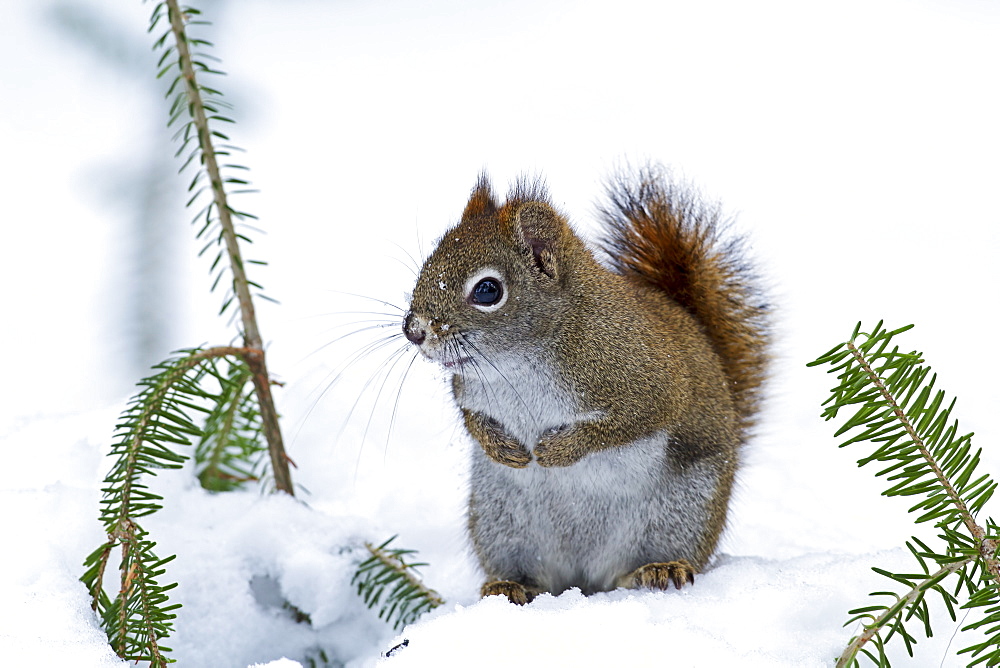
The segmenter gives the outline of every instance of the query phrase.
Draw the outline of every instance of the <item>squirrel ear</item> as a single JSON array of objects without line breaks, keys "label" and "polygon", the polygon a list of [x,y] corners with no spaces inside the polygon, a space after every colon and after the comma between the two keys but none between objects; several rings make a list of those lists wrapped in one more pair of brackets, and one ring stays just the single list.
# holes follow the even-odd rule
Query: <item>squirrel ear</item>
[{"label": "squirrel ear", "polygon": [[518,208],[515,217],[515,223],[525,243],[531,251],[538,270],[551,278],[557,278],[556,249],[566,227],[565,221],[549,206],[541,202],[529,202]]},{"label": "squirrel ear", "polygon": [[480,176],[468,202],[462,217],[463,219],[495,214],[498,210],[498,208],[489,178],[484,171]]}]

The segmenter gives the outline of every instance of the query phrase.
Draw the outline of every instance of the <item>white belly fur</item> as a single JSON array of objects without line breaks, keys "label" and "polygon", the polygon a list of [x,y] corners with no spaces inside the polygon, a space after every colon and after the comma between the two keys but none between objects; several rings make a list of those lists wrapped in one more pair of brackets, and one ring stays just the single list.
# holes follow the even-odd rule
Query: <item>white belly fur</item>
[{"label": "white belly fur", "polygon": [[[690,559],[702,537],[697,528],[706,526],[706,508],[715,489],[715,475],[709,466],[695,462],[683,469],[669,458],[669,436],[662,431],[625,446],[592,453],[569,467],[544,468],[533,462],[525,469],[514,469],[489,459],[478,445],[474,445],[471,479],[470,524],[474,545],[489,579],[512,580],[556,594],[575,585],[586,593],[614,589],[617,579],[646,563]],[[578,410],[574,394],[562,386],[561,379],[545,365],[507,367],[504,376],[492,377],[495,370],[481,367],[467,381],[458,405],[490,415],[503,424],[504,429],[531,450],[546,430],[598,417]]]},{"label": "white belly fur", "polygon": [[703,489],[705,469],[696,465],[701,475],[679,471],[667,461],[665,433],[626,446],[592,454],[570,467],[545,469],[532,462],[527,469],[515,469],[491,461],[478,447],[474,456],[472,481],[473,537],[489,578],[517,580],[556,593],[575,586],[587,593],[612,589],[619,578],[644,564],[688,557],[698,537],[683,528],[705,524],[690,521],[696,517],[703,520],[707,489]]}]

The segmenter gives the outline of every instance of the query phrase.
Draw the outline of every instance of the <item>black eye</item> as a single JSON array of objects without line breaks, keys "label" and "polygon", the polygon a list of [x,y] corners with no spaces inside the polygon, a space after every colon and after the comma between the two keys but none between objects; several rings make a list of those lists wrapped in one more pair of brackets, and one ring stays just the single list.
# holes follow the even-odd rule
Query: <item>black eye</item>
[{"label": "black eye", "polygon": [[471,298],[472,303],[487,306],[492,305],[499,301],[503,295],[503,288],[501,283],[498,279],[490,278],[485,278],[476,283],[472,291]]}]

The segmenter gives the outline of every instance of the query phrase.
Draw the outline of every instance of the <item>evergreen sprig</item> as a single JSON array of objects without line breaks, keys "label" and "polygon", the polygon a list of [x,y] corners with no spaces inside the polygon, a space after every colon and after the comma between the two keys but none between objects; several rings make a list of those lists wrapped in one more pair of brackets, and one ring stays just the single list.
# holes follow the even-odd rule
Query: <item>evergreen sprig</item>
[{"label": "evergreen sprig", "polygon": [[[991,518],[984,529],[975,518],[998,486],[989,475],[977,473],[981,450],[972,450],[971,434],[961,434],[951,415],[956,400],[947,401],[945,391],[934,388],[937,379],[918,352],[902,353],[891,341],[912,326],[889,331],[880,322],[870,334],[861,332],[860,322],[850,338],[813,362],[809,366],[830,365],[840,381],[824,404],[823,418],[831,420],[842,411],[852,412],[835,436],[850,435],[839,447],[868,441],[876,450],[858,461],[860,467],[876,461],[882,468],[875,473],[892,483],[883,495],[918,497],[910,512],[918,514],[915,523],[933,522],[943,545],[935,549],[915,537],[906,545],[920,567],[919,573],[899,574],[877,568],[872,570],[908,588],[903,595],[890,591],[873,592],[873,596],[888,597],[891,601],[850,610],[849,624],[861,621],[864,629],[849,645],[838,661],[838,666],[857,666],[859,652],[881,667],[890,665],[883,647],[893,637],[899,635],[911,657],[916,638],[906,624],[912,620],[920,622],[926,638],[933,633],[926,596],[930,591],[938,594],[954,622],[958,594],[964,589],[969,597],[962,609],[983,608],[983,618],[966,626],[962,630],[983,629],[987,638],[959,651],[971,654],[971,665],[1000,663],[1000,570],[996,556],[998,531]],[[954,581],[954,587],[946,588],[945,580]]]},{"label": "evergreen sprig", "polygon": [[[203,255],[214,247],[216,252],[211,264],[213,276],[212,291],[216,289],[228,271],[232,276],[219,313],[225,313],[237,297],[241,282],[257,290],[257,296],[267,299],[260,285],[245,278],[241,251],[236,240],[253,243],[246,231],[253,229],[248,226],[238,233],[234,228],[233,221],[257,220],[253,214],[235,209],[230,202],[231,195],[255,192],[246,177],[249,171],[246,166],[231,161],[234,153],[242,152],[218,126],[231,124],[235,121],[227,115],[232,108],[219,90],[204,83],[206,79],[225,74],[209,64],[219,60],[205,50],[214,46],[210,41],[188,35],[188,27],[209,25],[197,8],[180,5],[174,0],[157,3],[150,20],[149,32],[153,32],[162,22],[168,25],[153,46],[162,51],[157,78],[175,74],[165,96],[172,99],[168,127],[179,127],[173,139],[180,143],[176,156],[183,159],[181,172],[194,168],[194,174],[188,186],[188,207],[201,203],[193,221],[200,226],[196,237],[206,242],[198,254]],[[222,261],[227,250],[235,262],[229,263]],[[267,264],[258,260],[247,260],[248,264]]]},{"label": "evergreen sprig", "polygon": [[[177,584],[160,584],[157,580],[164,572],[163,566],[174,557],[158,558],[153,551],[154,544],[137,520],[160,510],[162,497],[150,491],[144,479],[160,470],[180,468],[188,456],[176,451],[177,446],[190,445],[192,438],[200,437],[203,431],[190,417],[190,412],[209,413],[208,407],[222,398],[204,389],[202,381],[206,373],[219,374],[214,365],[216,358],[242,355],[242,348],[189,349],[155,367],[159,372],[139,382],[140,392],[131,399],[118,424],[110,455],[115,461],[102,487],[101,518],[108,536],[108,541],[88,556],[84,563],[86,570],[81,579],[91,592],[93,608],[100,614],[113,649],[123,658],[150,661],[153,666],[169,662],[159,641],[170,633],[177,604],[168,604],[166,593]],[[115,547],[121,547],[120,588],[114,599],[104,592],[103,580],[106,567]]]},{"label": "evergreen sprig", "polygon": [[423,562],[406,562],[409,556],[415,554],[415,550],[388,547],[396,537],[395,535],[376,547],[369,543],[364,544],[372,556],[360,564],[352,580],[352,584],[357,584],[357,591],[369,608],[379,607],[379,618],[392,623],[396,630],[416,620],[421,614],[445,603],[437,592],[425,586],[419,578],[418,568],[428,565]]},{"label": "evergreen sprig", "polygon": [[[261,288],[246,276],[239,241],[251,241],[233,223],[254,217],[231,207],[229,195],[246,191],[247,180],[232,173],[247,171],[242,165],[220,163],[236,149],[212,124],[233,122],[221,112],[228,107],[218,91],[201,84],[199,76],[222,74],[205,64],[214,58],[202,50],[211,43],[187,35],[187,26],[204,24],[197,9],[179,6],[176,0],[157,3],[150,21],[150,32],[165,22],[168,26],[154,46],[163,51],[158,77],[176,72],[166,96],[173,97],[169,125],[181,124],[176,137],[182,142],[177,155],[187,154],[182,170],[195,163],[199,165],[189,187],[191,207],[204,194],[211,195],[194,220],[202,223],[197,237],[209,240],[202,253],[214,246],[218,249],[212,264],[215,288],[228,270],[232,282],[221,309],[224,313],[234,301],[238,304],[244,346],[187,350],[153,368],[159,372],[139,382],[141,390],[130,402],[117,427],[111,454],[115,462],[105,481],[100,515],[109,539],[86,558],[83,578],[114,650],[123,658],[162,666],[171,662],[161,641],[170,634],[177,604],[170,604],[167,593],[177,584],[160,582],[172,557],[159,558],[138,520],[160,510],[161,497],[149,491],[145,477],[161,469],[179,468],[188,457],[175,449],[197,439],[198,471],[203,484],[211,489],[230,489],[244,479],[257,478],[255,457],[260,451],[258,435],[265,434],[276,488],[291,495],[293,491],[250,288]],[[115,547],[121,548],[119,593],[112,597],[105,592],[103,579]],[[208,415],[202,426],[190,419],[191,411]],[[219,392],[207,390],[206,376],[219,382]],[[224,373],[217,364],[223,357],[229,362]]]},{"label": "evergreen sprig", "polygon": [[203,488],[213,491],[230,491],[241,488],[248,482],[261,480],[262,457],[266,451],[261,438],[261,418],[258,401],[252,385],[252,373],[242,358],[227,359],[228,370],[222,374],[214,365],[209,372],[219,384],[220,390],[202,427],[202,433],[194,452],[196,472]]},{"label": "evergreen sprig", "polygon": [[194,166],[195,174],[189,185],[189,207],[204,201],[193,220],[199,227],[198,238],[207,241],[200,253],[216,248],[211,267],[214,289],[228,272],[231,278],[220,313],[225,313],[233,303],[238,304],[244,347],[252,351],[244,357],[251,371],[261,417],[263,434],[267,441],[275,488],[294,496],[293,487],[276,409],[274,405],[262,339],[257,322],[253,296],[270,299],[262,294],[261,286],[248,278],[244,264],[266,264],[260,261],[244,260],[239,242],[252,243],[246,232],[252,228],[243,221],[256,219],[252,214],[234,208],[230,195],[250,192],[246,166],[230,162],[233,153],[239,150],[217,126],[235,122],[226,113],[230,107],[219,90],[205,84],[204,79],[224,75],[208,63],[218,60],[205,50],[213,46],[210,41],[189,35],[187,27],[208,25],[197,8],[181,5],[176,0],[165,0],[156,4],[150,20],[149,31],[163,30],[153,47],[161,51],[158,78],[174,75],[166,96],[172,99],[169,126],[179,126],[175,137],[180,143],[177,155],[183,159],[182,171]]}]

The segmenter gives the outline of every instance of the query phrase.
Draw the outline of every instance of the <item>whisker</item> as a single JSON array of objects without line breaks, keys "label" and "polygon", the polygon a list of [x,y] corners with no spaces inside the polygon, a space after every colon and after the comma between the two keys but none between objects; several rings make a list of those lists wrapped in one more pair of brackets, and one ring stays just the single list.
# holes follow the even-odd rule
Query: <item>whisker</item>
[{"label": "whisker", "polygon": [[413,264],[413,265],[408,264],[398,257],[392,256],[393,259],[406,269],[413,274],[415,278],[419,275],[419,271],[420,267],[415,262],[413,258],[402,246],[394,242],[392,243],[405,252]]},{"label": "whisker", "polygon": [[455,347],[462,351],[461,354],[469,359],[469,363],[476,375],[479,379],[479,383],[486,395],[486,403],[500,403],[496,389],[483,372],[482,366],[475,355],[465,355],[465,345],[461,339],[465,337],[456,337],[454,340]]},{"label": "whisker", "polygon": [[383,465],[385,465],[390,442],[397,416],[400,398],[404,387],[406,379],[414,363],[419,355],[418,351],[414,350],[410,360],[403,372],[398,387],[393,405],[386,437],[383,460]]},{"label": "whisker", "polygon": [[[417,240],[417,246],[418,252],[420,257],[427,257],[423,247],[423,239],[420,233],[420,228],[419,221],[414,217],[414,223]],[[417,263],[415,260],[415,264],[421,265],[424,263]]]},{"label": "whisker", "polygon": [[406,268],[410,269],[416,277],[418,275],[423,263],[417,261],[415,257],[409,252],[409,250],[397,242],[392,241],[391,243],[394,245],[405,254],[412,264]]},{"label": "whisker", "polygon": [[[479,361],[474,355],[464,355],[470,360],[470,364],[486,394],[487,403],[491,402],[490,394],[496,403],[500,403],[497,391],[491,382],[489,382],[484,374]],[[457,337],[454,341],[457,348],[464,350],[465,345],[462,340],[465,337]],[[476,351],[480,358],[484,356],[477,350]]]},{"label": "whisker", "polygon": [[397,319],[400,317],[398,313],[389,313],[377,311],[335,311],[333,312],[318,314],[311,316],[303,316],[297,320],[313,319],[324,317],[354,316],[354,315],[377,316],[393,319]]},{"label": "whisker", "polygon": [[[405,356],[410,344],[404,338],[401,328],[402,316],[407,309],[384,299],[338,290],[327,290],[330,292],[374,303],[378,308],[366,311],[363,304],[353,310],[303,316],[298,320],[312,320],[334,316],[344,316],[353,321],[332,323],[324,332],[329,338],[297,363],[299,364],[355,336],[363,335],[366,339],[328,372],[323,377],[309,393],[307,408],[298,420],[292,439],[297,441],[305,426],[323,401],[345,378],[350,371],[366,360],[373,359],[376,367],[356,392],[338,393],[347,395],[343,404],[351,403],[334,438],[336,442],[342,441],[346,430],[353,420],[362,400],[376,384],[378,388],[374,398],[376,408],[385,392],[390,378],[397,375],[402,360],[405,364],[402,379],[408,374],[418,353],[414,351],[413,358],[405,363]],[[374,409],[365,423],[360,442],[355,472],[357,478],[364,444],[373,425]],[[402,387],[401,383],[395,397],[385,450],[397,417]],[[355,394],[352,403],[350,394]],[[364,368],[372,368],[366,363]],[[360,316],[361,320],[352,320]],[[373,337],[372,332],[379,334]]]},{"label": "whisker", "polygon": [[376,331],[386,329],[399,329],[402,336],[400,320],[394,318],[390,320],[372,320],[338,324],[327,329],[322,333],[331,333],[337,330],[352,326],[358,328],[349,332],[338,335],[330,341],[324,343],[322,347],[342,341],[357,334],[370,331]]},{"label": "whisker", "polygon": [[515,386],[509,380],[501,370],[470,341],[465,336],[460,335],[463,341],[463,345],[467,345],[481,357],[506,383],[514,393],[517,398],[530,416],[537,421],[537,419],[531,407],[523,399]]},{"label": "whisker", "polygon": [[[303,362],[314,356],[328,347],[336,344],[352,336],[369,331],[391,328],[396,328],[400,326],[399,321],[391,321],[368,325],[336,337],[324,343],[316,349],[304,357],[299,363]],[[347,323],[336,326],[327,331],[332,331],[337,328],[359,324],[357,323]],[[395,333],[385,338],[396,338],[397,334]],[[400,331],[397,336],[403,336]]]},{"label": "whisker", "polygon": [[[350,356],[349,361],[344,364],[331,383],[332,384],[337,383],[350,366],[367,357],[376,351],[389,345],[402,337],[402,333],[395,333],[370,342],[362,346]],[[405,344],[400,348],[404,348],[409,344]]]},{"label": "whisker", "polygon": [[339,442],[351,420],[362,398],[372,384],[382,374],[382,380],[373,403],[373,407],[362,433],[354,475],[356,480],[358,475],[363,448],[379,400],[388,379],[399,360],[403,358],[409,346],[406,344],[393,351],[389,356],[368,378],[357,395],[336,437]]},{"label": "whisker", "polygon": [[397,305],[379,298],[342,291],[336,290],[329,290],[329,292],[344,295],[376,302],[388,307],[396,310],[401,313],[405,313],[406,309]]},{"label": "whisker", "polygon": [[400,317],[398,313],[388,313],[376,311],[329,311],[331,312],[318,313],[307,315],[298,316],[294,318],[290,318],[288,322],[298,322],[334,317],[359,315],[374,316],[380,316],[392,319],[397,319]]},{"label": "whisker", "polygon": [[332,370],[309,394],[314,394],[319,387],[323,385],[323,388],[311,403],[305,413],[300,419],[293,436],[293,442],[298,436],[307,421],[321,401],[341,379],[348,370],[361,360],[367,357],[376,351],[389,345],[403,336],[400,332],[376,340],[367,342],[348,356],[346,360]]},{"label": "whisker", "polygon": [[[385,370],[373,403],[374,406],[377,406],[390,376],[393,370],[399,362],[405,355],[407,347],[405,345],[391,354],[387,361],[388,368],[383,364],[378,371],[379,374],[384,368]],[[369,416],[361,439],[363,443],[367,436],[374,414],[374,409]],[[376,378],[378,374],[373,374],[371,381]],[[366,389],[369,383],[367,383],[362,390]],[[360,394],[356,404],[360,401]],[[388,364],[390,359],[392,364]]]}]

